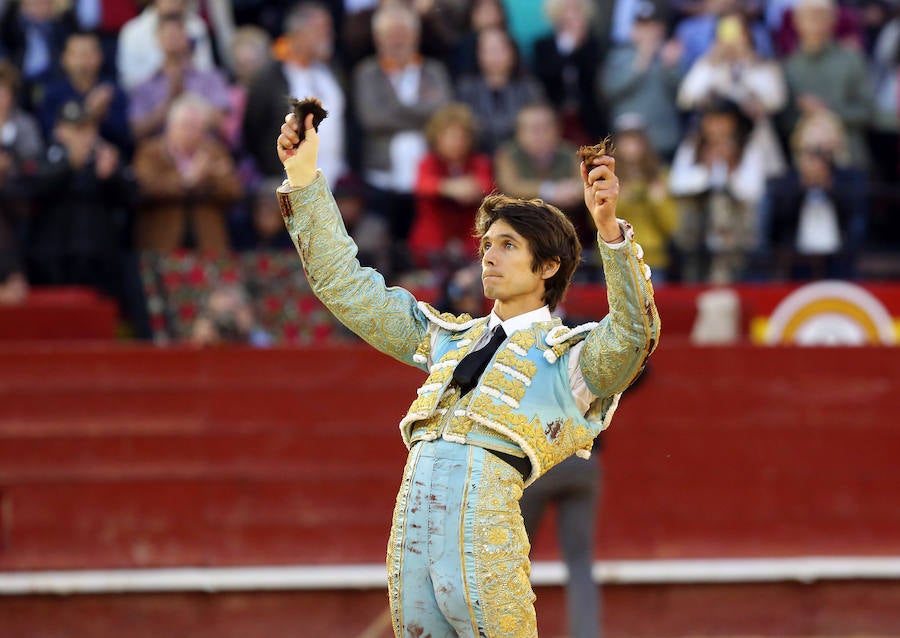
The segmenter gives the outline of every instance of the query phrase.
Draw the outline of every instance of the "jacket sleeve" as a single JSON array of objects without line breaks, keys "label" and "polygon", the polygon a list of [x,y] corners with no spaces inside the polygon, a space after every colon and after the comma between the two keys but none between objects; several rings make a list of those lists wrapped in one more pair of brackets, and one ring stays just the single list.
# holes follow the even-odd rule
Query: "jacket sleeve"
[{"label": "jacket sleeve", "polygon": [[339,211],[323,175],[320,171],[312,183],[302,188],[292,189],[286,181],[278,190],[277,194],[284,221],[299,254],[309,283],[314,293],[335,316],[352,331],[380,351],[408,364],[423,367],[414,360],[415,351],[428,333],[428,320],[419,308],[413,295],[403,288],[386,286],[382,275],[372,268],[361,267],[356,257],[357,247],[346,231]]},{"label": "jacket sleeve", "polygon": [[642,248],[634,241],[634,235],[630,225],[621,221],[625,241],[615,248],[599,240],[599,251],[603,262],[610,312],[590,333],[581,352],[579,365],[588,388],[598,397],[607,397],[623,391],[636,377],[659,341],[660,321],[654,301],[649,267],[644,264]]}]

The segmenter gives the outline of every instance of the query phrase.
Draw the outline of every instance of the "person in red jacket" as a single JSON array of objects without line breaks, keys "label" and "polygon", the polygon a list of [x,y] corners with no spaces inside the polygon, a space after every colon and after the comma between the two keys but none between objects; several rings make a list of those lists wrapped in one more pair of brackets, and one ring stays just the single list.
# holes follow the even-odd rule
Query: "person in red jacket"
[{"label": "person in red jacket", "polygon": [[490,157],[474,152],[476,130],[475,119],[470,109],[461,103],[452,103],[437,111],[427,124],[425,131],[430,149],[420,164],[415,188],[416,213],[409,242],[415,264],[422,267],[462,263],[476,259],[478,246],[473,234],[473,214],[485,195],[493,190]]}]

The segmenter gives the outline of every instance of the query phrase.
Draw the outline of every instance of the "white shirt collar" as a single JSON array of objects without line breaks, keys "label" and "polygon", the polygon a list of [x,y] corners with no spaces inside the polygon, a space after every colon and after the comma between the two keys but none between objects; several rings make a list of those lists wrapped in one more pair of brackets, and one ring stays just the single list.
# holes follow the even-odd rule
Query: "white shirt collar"
[{"label": "white shirt collar", "polygon": [[538,309],[520,314],[503,322],[492,310],[489,316],[489,322],[488,327],[491,332],[498,325],[502,325],[506,334],[510,335],[519,330],[527,328],[533,324],[539,322],[552,321],[552,316],[547,305]]}]

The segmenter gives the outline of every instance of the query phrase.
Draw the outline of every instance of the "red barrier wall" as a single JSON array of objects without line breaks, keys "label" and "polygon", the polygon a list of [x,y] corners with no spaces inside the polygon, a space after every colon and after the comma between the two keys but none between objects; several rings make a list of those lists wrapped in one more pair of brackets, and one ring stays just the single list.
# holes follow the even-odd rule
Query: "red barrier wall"
[{"label": "red barrier wall", "polygon": [[[268,351],[45,346],[5,348],[0,355],[0,570],[144,566],[362,562],[382,562],[392,506],[405,455],[396,426],[423,375],[362,346]],[[623,397],[603,453],[605,480],[597,557],[618,558],[900,554],[900,511],[895,493],[900,481],[900,435],[895,416],[900,410],[900,353],[894,349],[699,349],[669,341],[653,356],[647,378]],[[536,558],[557,557],[551,534],[543,533],[535,547]]]}]

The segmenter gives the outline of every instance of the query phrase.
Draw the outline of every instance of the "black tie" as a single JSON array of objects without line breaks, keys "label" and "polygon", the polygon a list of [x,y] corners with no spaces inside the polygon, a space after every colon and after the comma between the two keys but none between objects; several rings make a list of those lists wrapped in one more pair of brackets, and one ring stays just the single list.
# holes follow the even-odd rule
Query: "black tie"
[{"label": "black tie", "polygon": [[453,378],[460,388],[463,395],[472,389],[483,372],[488,362],[507,336],[501,324],[494,329],[492,338],[484,347],[469,353],[461,360],[454,370]]}]

